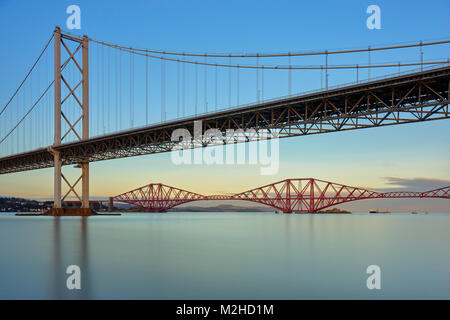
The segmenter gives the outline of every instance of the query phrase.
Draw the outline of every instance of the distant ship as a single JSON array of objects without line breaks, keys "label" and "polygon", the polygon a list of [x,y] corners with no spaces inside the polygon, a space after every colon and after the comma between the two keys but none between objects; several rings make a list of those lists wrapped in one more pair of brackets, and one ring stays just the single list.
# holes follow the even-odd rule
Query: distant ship
[{"label": "distant ship", "polygon": [[416,211],[412,211],[411,214],[418,214],[418,212]]},{"label": "distant ship", "polygon": [[382,214],[387,214],[392,212],[390,210],[382,211],[378,209],[374,210],[375,209],[371,209],[370,208],[369,213]]}]

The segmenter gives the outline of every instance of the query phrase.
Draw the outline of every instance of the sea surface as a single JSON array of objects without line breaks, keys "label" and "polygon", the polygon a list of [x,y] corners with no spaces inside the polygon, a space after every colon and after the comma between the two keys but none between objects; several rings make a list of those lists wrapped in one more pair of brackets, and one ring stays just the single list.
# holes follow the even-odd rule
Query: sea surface
[{"label": "sea surface", "polygon": [[[0,215],[0,299],[325,299],[450,299],[450,214],[331,214],[325,215],[256,213],[137,213],[98,217],[17,217],[12,214]],[[368,265],[378,265],[381,270],[381,290],[369,290],[365,282],[369,276],[366,272]],[[81,290],[69,290],[66,285],[68,265],[78,265],[81,271]]]}]

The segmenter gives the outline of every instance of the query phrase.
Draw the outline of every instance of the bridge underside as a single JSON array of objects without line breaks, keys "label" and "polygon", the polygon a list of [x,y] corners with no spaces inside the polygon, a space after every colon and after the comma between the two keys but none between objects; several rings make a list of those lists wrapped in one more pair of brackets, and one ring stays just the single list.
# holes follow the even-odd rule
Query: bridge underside
[{"label": "bridge underside", "polygon": [[[174,129],[185,128],[194,137],[194,120],[201,120],[203,132],[209,128],[219,129],[225,136],[226,130],[244,130],[253,129],[257,132],[255,140],[275,137],[279,138],[383,126],[450,118],[449,106],[450,67],[436,69],[320,92],[291,97],[185,119],[90,139],[54,146],[54,150],[59,151],[63,165],[76,164],[86,161],[90,162],[170,151],[180,146],[178,142],[171,141],[171,135]],[[47,147],[29,152],[0,158],[0,174],[52,167],[54,163],[54,157]],[[195,138],[187,147],[194,148],[248,141],[248,137],[244,136],[229,141],[200,137]]]}]

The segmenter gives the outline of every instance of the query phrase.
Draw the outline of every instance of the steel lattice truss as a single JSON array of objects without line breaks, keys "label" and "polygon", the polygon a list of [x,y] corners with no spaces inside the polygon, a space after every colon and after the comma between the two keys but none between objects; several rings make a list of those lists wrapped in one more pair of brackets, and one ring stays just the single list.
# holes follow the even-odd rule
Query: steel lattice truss
[{"label": "steel lattice truss", "polygon": [[450,199],[450,186],[424,192],[414,192],[404,191],[383,193],[369,190],[311,178],[302,179],[288,179],[232,195],[215,195],[207,196],[161,184],[152,184],[124,193],[113,198],[114,201],[123,202],[133,205],[147,212],[162,212],[184,203],[202,200],[242,200],[255,202],[269,206],[286,213],[314,213],[339,204],[363,199],[394,198],[435,198]]},{"label": "steel lattice truss", "polygon": [[197,200],[201,200],[204,196],[184,190],[162,184],[151,184],[128,192],[117,196],[113,199],[117,201],[131,204],[150,212],[163,212],[167,210],[167,208],[171,208],[184,203]]},{"label": "steel lattice truss", "polygon": [[[53,148],[60,151],[64,166],[85,161],[97,161],[170,151],[181,147],[180,142],[171,140],[172,132],[176,129],[184,128],[194,137],[194,120],[200,120],[202,132],[208,129],[217,129],[225,136],[227,130],[245,130],[253,129],[256,133],[252,135],[254,140],[297,136],[409,123],[450,118],[449,108],[450,66],[415,73],[319,92],[270,101],[253,105],[165,123],[71,143],[64,144]],[[53,166],[53,159],[47,147],[31,152],[0,158],[0,174],[44,168]],[[244,142],[250,140],[248,135],[237,136],[232,139],[216,140],[201,134],[183,147],[198,148],[229,143]]]}]

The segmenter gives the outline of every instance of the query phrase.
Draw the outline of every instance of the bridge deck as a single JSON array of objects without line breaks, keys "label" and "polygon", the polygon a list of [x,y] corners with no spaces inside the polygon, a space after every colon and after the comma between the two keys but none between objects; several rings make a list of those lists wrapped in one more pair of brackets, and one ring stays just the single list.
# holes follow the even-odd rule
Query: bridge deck
[{"label": "bridge deck", "polygon": [[[185,127],[194,136],[194,120],[202,120],[202,129],[216,128],[225,134],[227,129],[239,130],[254,129],[258,131],[265,129],[270,130],[268,138],[272,138],[275,133],[280,137],[287,137],[415,122],[449,118],[449,108],[450,66],[439,68],[337,88],[331,90],[299,95],[217,112],[196,116],[102,136],[71,143],[65,143],[53,149],[60,151],[63,165],[75,164],[83,160],[96,161],[171,151],[177,143],[171,141],[172,130]],[[54,162],[50,147],[0,158],[0,174],[52,167]],[[216,142],[198,138],[193,141],[191,148],[217,144]],[[255,139],[260,139],[264,135],[260,135]],[[247,139],[238,139],[241,143]]]}]

